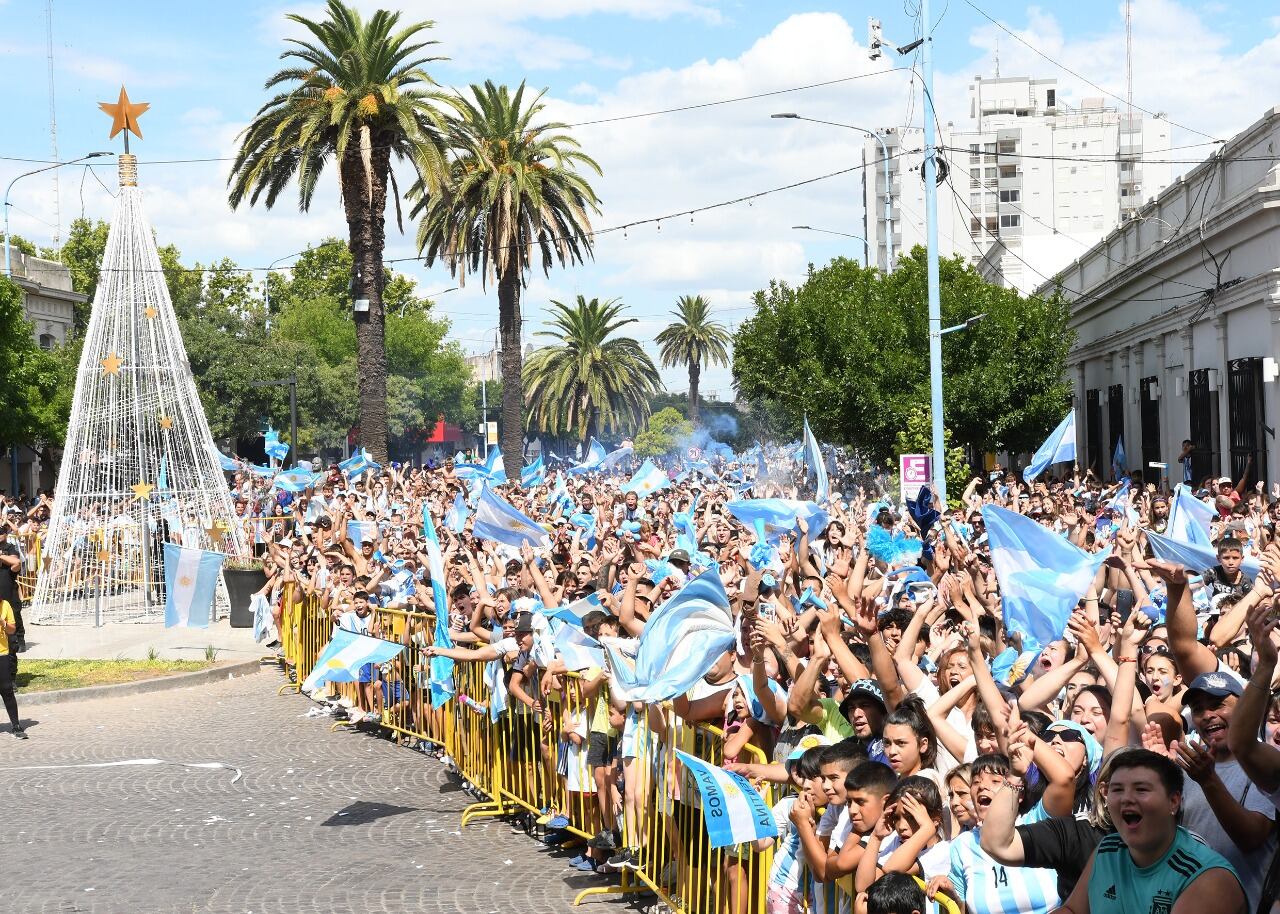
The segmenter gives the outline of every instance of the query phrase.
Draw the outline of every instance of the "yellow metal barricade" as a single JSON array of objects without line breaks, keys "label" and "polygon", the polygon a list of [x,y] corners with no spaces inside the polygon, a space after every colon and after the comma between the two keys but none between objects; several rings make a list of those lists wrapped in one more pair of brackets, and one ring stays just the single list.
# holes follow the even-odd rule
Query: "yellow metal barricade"
[{"label": "yellow metal barricade", "polygon": [[24,557],[24,561],[19,570],[16,582],[20,599],[27,601],[31,600],[34,595],[41,562],[42,538],[39,534],[23,534],[19,538]]}]

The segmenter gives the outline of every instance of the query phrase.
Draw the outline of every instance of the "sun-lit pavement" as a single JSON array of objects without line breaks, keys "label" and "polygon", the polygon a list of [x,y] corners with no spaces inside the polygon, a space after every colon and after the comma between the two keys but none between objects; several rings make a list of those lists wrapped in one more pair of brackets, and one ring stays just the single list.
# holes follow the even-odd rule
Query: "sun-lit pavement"
[{"label": "sun-lit pavement", "polygon": [[[6,822],[0,911],[210,914],[375,914],[379,912],[565,912],[577,890],[601,881],[569,871],[563,860],[500,820],[459,829],[459,813],[470,801],[437,762],[369,735],[329,731],[329,720],[304,716],[313,703],[296,695],[276,697],[277,674],[266,672],[210,686],[28,709],[22,716],[31,738],[23,743],[0,731],[0,765]],[[621,910],[627,906],[601,899],[589,902],[588,910]],[[163,764],[119,764],[159,759]]]}]

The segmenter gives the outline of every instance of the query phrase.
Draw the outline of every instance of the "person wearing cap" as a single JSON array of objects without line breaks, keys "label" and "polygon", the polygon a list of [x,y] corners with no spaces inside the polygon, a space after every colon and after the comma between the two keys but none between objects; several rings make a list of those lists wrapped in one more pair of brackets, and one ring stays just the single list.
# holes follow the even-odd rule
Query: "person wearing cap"
[{"label": "person wearing cap", "polygon": [[1217,670],[1196,676],[1184,696],[1184,705],[1189,709],[1194,735],[1170,745],[1171,756],[1188,775],[1182,799],[1183,826],[1201,837],[1214,850],[1226,858],[1240,876],[1252,911],[1258,904],[1267,867],[1276,848],[1275,826],[1276,808],[1252,782],[1230,748],[1229,736],[1232,714],[1245,688],[1233,673]]},{"label": "person wearing cap", "polygon": [[671,552],[667,559],[667,562],[678,569],[687,577],[689,573],[691,564],[691,558],[687,550],[678,548]]}]

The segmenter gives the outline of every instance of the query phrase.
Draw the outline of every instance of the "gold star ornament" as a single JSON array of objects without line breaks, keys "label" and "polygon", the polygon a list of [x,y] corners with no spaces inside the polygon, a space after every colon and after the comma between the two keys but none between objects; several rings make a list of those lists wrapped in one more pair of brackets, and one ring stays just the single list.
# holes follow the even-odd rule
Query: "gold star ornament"
[{"label": "gold star ornament", "polygon": [[173,418],[169,416],[165,415],[159,417],[158,421],[161,429],[168,431],[168,430],[172,430],[173,424]]},{"label": "gold star ornament", "polygon": [[144,310],[144,314],[147,319],[154,319],[158,314],[158,310],[151,306],[149,306]]},{"label": "gold star ornament", "polygon": [[108,357],[100,361],[106,374],[113,375],[117,375],[123,362],[115,352],[111,352]]},{"label": "gold star ornament", "polygon": [[141,482],[130,487],[134,494],[136,499],[140,501],[148,501],[151,492],[154,488],[154,485]]},{"label": "gold star ornament", "polygon": [[108,139],[112,139],[123,130],[141,139],[142,134],[138,125],[138,118],[150,108],[149,103],[131,103],[126,90],[122,85],[117,103],[113,104],[107,102],[99,103],[99,108],[113,118],[112,128]]}]

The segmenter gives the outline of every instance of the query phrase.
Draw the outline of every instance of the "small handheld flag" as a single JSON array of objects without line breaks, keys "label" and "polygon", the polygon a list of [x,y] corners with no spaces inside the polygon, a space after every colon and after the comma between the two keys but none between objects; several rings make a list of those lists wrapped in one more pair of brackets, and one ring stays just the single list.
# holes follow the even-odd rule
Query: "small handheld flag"
[{"label": "small handheld flag", "polygon": [[667,474],[653,463],[650,459],[646,458],[644,463],[629,481],[621,486],[622,491],[628,493],[633,492],[641,496],[648,495],[666,488],[670,485]]},{"label": "small handheld flag", "polygon": [[718,848],[753,842],[760,839],[778,837],[778,826],[768,805],[747,779],[680,750],[675,750],[675,754],[696,783],[702,802],[704,820],[711,848]]},{"label": "small handheld flag", "polygon": [[343,629],[337,629],[317,660],[313,669],[302,685],[302,691],[312,691],[316,687],[328,681],[346,682],[355,681],[361,668],[367,664],[383,664],[394,658],[404,650],[404,645],[360,634]]},{"label": "small handheld flag", "polygon": [[1024,480],[1030,483],[1053,463],[1074,461],[1076,457],[1075,413],[1072,409],[1035,453],[1030,464],[1024,471]]}]

